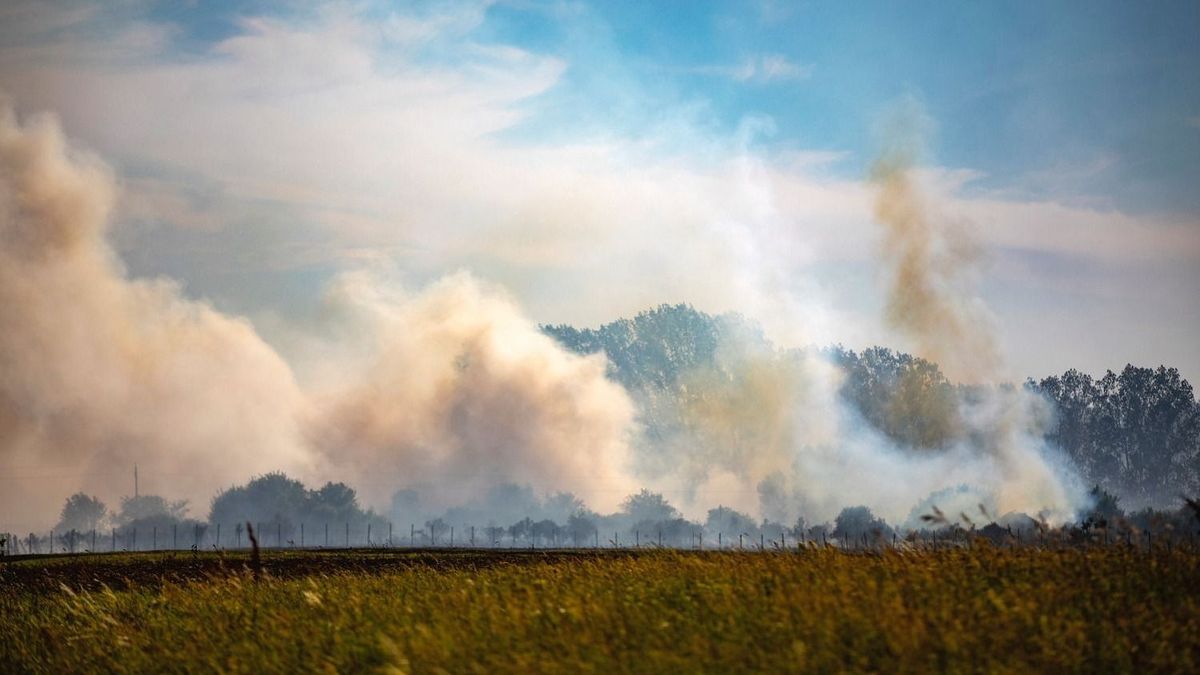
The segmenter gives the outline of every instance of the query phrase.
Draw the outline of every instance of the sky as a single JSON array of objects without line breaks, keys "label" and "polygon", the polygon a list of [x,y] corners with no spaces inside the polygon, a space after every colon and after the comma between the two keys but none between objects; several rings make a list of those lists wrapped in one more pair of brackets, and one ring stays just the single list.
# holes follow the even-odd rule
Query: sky
[{"label": "sky", "polygon": [[172,279],[186,295],[247,319],[286,356],[297,325],[313,321],[329,281],[345,271],[379,269],[415,289],[463,269],[502,288],[536,321],[592,326],[663,303],[685,302],[707,311],[739,311],[760,321],[779,344],[913,347],[883,320],[885,278],[869,173],[895,110],[918,110],[924,132],[921,178],[932,212],[963,227],[979,250],[967,279],[990,317],[1013,380],[1075,368],[1095,374],[1127,364],[1176,366],[1192,381],[1200,380],[1200,60],[1200,4],[1120,3],[457,2],[296,4],[122,1],[118,2],[6,2],[0,10],[0,92],[21,115],[56,114],[76,151],[94,153],[110,166],[121,190],[110,237],[130,277]]}]

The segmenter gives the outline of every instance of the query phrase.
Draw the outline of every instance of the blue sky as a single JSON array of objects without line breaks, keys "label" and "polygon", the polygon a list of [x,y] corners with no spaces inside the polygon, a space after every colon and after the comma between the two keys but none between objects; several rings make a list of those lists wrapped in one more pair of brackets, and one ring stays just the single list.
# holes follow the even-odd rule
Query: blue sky
[{"label": "blue sky", "polygon": [[415,286],[462,268],[507,288],[536,320],[593,324],[661,302],[689,302],[714,311],[736,309],[757,316],[804,315],[774,332],[787,341],[906,344],[880,321],[882,293],[866,173],[880,145],[880,122],[901,102],[917,102],[930,124],[926,165],[934,201],[951,216],[971,222],[986,254],[976,282],[983,301],[991,308],[1017,377],[1078,366],[1093,372],[1131,362],[1175,364],[1200,377],[1195,297],[1200,281],[1200,4],[1083,3],[513,2],[310,4],[282,12],[272,3],[12,3],[0,16],[0,86],[21,114],[55,111],[73,141],[103,156],[121,179],[124,196],[110,235],[132,275],[175,278],[189,294],[264,324],[310,311],[330,277],[360,264],[388,264]]},{"label": "blue sky", "polygon": [[[1065,192],[1135,210],[1198,210],[1200,203],[1194,180],[1200,173],[1200,131],[1195,118],[1200,106],[1199,6],[1194,3],[1157,3],[1152,10],[1130,3],[821,3],[780,3],[755,9],[752,4],[687,2],[668,3],[615,2],[562,11],[494,6],[480,32],[489,38],[563,56],[571,65],[558,88],[544,96],[529,124],[531,135],[587,133],[610,128],[613,108],[596,103],[612,96],[630,133],[652,122],[663,106],[695,106],[697,121],[729,134],[746,115],[769,115],[775,126],[772,144],[851,153],[841,169],[861,175],[873,150],[870,130],[880,110],[900,96],[916,95],[937,123],[937,160],[952,166],[968,166],[989,174],[984,184],[1041,195]],[[711,70],[738,67],[764,55],[780,56],[804,72],[775,81],[714,76]],[[1037,184],[1043,172],[1076,172],[1054,188]]]},{"label": "blue sky", "polygon": [[[569,64],[560,82],[529,104],[530,117],[507,132],[511,138],[543,143],[590,134],[635,133],[657,123],[665,111],[687,110],[694,122],[718,133],[733,133],[748,115],[772,119],[771,145],[848,153],[839,169],[860,176],[873,151],[870,130],[881,110],[900,96],[917,95],[937,125],[937,161],[984,172],[983,185],[1034,195],[1093,199],[1134,211],[1199,211],[1200,193],[1193,184],[1200,173],[1200,6],[1191,2],[1162,2],[1150,7],[1124,2],[1003,3],[619,2],[596,3],[496,3],[483,10],[483,21],[470,31],[474,40],[559,56]],[[179,27],[172,46],[181,55],[202,53],[214,43],[237,33],[239,19],[270,12],[274,2],[178,3],[151,4],[146,15]],[[421,2],[368,6],[364,13],[379,17],[395,11],[426,17],[455,4]],[[737,77],[736,71],[766,57],[781,59],[796,69],[794,74]],[[428,46],[427,58],[453,61],[461,55],[438,44]],[[1045,185],[1046,174],[1058,174],[1056,185]],[[312,15],[308,8],[291,15]]]}]

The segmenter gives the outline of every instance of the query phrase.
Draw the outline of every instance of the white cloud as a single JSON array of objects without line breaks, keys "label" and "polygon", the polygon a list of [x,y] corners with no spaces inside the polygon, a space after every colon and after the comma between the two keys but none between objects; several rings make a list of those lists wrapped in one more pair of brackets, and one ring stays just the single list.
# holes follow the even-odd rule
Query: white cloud
[{"label": "white cloud", "polygon": [[[187,288],[216,295],[223,306],[247,307],[262,273],[339,269],[386,257],[419,281],[464,267],[505,285],[541,320],[594,323],[662,302],[689,301],[709,310],[740,309],[767,320],[775,334],[797,341],[891,342],[870,312],[878,303],[872,270],[878,232],[872,221],[870,190],[862,181],[837,177],[829,168],[839,155],[806,152],[757,157],[738,137],[723,137],[675,118],[663,133],[686,152],[662,155],[654,138],[614,136],[548,145],[521,144],[496,138],[537,108],[536,97],[557,85],[568,63],[509,45],[473,43],[470,30],[481,18],[476,6],[456,14],[368,21],[344,9],[328,10],[307,21],[247,18],[236,34],[195,59],[159,59],[157,45],[133,41],[122,47],[142,54],[118,68],[50,61],[35,69],[2,61],[0,83],[24,109],[52,109],[62,114],[67,131],[113,160],[125,175],[124,219],[206,232],[203,245],[181,251],[176,238],[157,239],[152,228],[126,240],[141,260],[186,257]],[[968,190],[974,171],[929,170],[926,178],[949,214],[971,220],[985,247],[1046,253],[1108,265],[1154,267],[1156,261],[1200,261],[1198,224]],[[710,73],[756,83],[808,77],[812,68],[768,54]],[[438,43],[454,62],[415,57],[412,46]]]},{"label": "white cloud", "polygon": [[764,83],[801,80],[811,77],[815,68],[808,64],[798,64],[779,54],[766,54],[749,57],[740,64],[733,66],[702,66],[692,70],[699,74],[730,78],[740,82]]}]

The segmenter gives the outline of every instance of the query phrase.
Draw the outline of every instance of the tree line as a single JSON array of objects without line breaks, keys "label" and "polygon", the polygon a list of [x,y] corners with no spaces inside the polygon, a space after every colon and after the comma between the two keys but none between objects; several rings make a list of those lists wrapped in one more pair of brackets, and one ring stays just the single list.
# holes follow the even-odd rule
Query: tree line
[{"label": "tree line", "polygon": [[[665,305],[591,330],[562,325],[542,326],[544,332],[581,355],[604,351],[609,361],[609,375],[628,389],[638,403],[646,430],[645,448],[652,454],[659,441],[680,433],[695,433],[684,417],[702,398],[713,398],[745,376],[746,363],[763,363],[785,375],[802,358],[815,355],[838,367],[844,375],[838,394],[860,419],[896,445],[914,452],[935,451],[966,440],[969,432],[962,418],[964,408],[984,394],[986,387],[951,383],[934,362],[876,345],[858,352],[840,346],[803,350],[775,350],[756,325],[735,314],[709,315],[686,305]],[[1119,497],[1132,508],[1178,506],[1180,494],[1200,494],[1200,405],[1190,384],[1175,368],[1126,365],[1119,373],[1108,371],[1096,379],[1077,370],[1007,386],[1024,386],[1046,403],[1042,434],[1053,447],[1059,448],[1085,481]]]}]

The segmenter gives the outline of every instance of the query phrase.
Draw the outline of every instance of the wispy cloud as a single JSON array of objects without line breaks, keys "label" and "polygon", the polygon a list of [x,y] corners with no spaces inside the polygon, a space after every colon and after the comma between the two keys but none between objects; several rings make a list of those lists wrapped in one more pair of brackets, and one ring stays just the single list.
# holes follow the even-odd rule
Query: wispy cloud
[{"label": "wispy cloud", "polygon": [[[0,58],[0,84],[23,108],[58,111],[67,130],[126,169],[122,221],[138,235],[121,239],[133,272],[179,276],[188,290],[240,311],[287,310],[314,293],[314,277],[385,257],[420,281],[463,267],[506,286],[540,319],[591,324],[666,301],[689,301],[708,310],[735,309],[781,323],[804,324],[803,341],[890,342],[868,319],[873,295],[871,253],[877,244],[869,189],[855,176],[845,176],[841,150],[750,145],[673,109],[658,111],[669,123],[660,131],[518,141],[498,135],[531,118],[579,64],[509,41],[484,41],[470,28],[481,20],[474,7],[460,16],[368,18],[340,8],[306,21],[247,17],[232,34],[186,59],[161,58],[157,41],[128,41],[134,57],[115,65],[49,59],[36,71]],[[1182,267],[1200,260],[1200,225],[1062,202],[1060,186],[1084,181],[1109,165],[1102,157],[1067,180],[1065,170],[1038,178],[1047,191],[981,193],[970,169],[937,170],[939,203],[977,224],[984,245],[1094,262],[1092,269]],[[814,68],[769,54],[689,72],[754,84],[804,80]],[[1068,309],[1042,320],[1067,327],[1081,323],[1081,312]],[[40,49],[75,49],[67,36]]]},{"label": "wispy cloud", "polygon": [[767,54],[749,57],[739,65],[719,66],[702,66],[691,69],[698,74],[729,78],[740,82],[763,83],[803,80],[812,76],[815,67],[810,64],[800,64],[789,60],[786,56],[778,54]]}]

